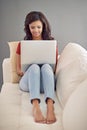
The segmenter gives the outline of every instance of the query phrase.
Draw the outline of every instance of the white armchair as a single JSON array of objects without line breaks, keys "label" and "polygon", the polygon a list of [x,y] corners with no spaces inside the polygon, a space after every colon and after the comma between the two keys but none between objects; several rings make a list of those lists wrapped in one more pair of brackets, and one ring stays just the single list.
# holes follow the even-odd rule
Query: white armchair
[{"label": "white armchair", "polygon": [[[86,59],[87,54],[86,50],[82,48],[82,47],[78,45],[73,43],[69,43],[64,49],[61,54],[59,60],[57,67],[56,75],[57,81],[56,87],[57,89],[55,93],[55,112],[57,120],[56,123],[48,125],[46,124],[39,124],[34,122],[32,114],[32,106],[30,102],[29,101],[29,93],[25,92],[24,92],[19,89],[18,82],[14,83],[12,77],[14,73],[13,71],[11,55],[10,54],[10,58],[4,59],[3,64],[3,84],[2,89],[0,95],[0,130],[30,130],[36,130],[34,129],[47,130],[87,130],[87,117],[86,113],[87,107],[87,69],[86,71],[87,65],[87,57]],[[46,108],[45,103],[43,99],[43,94],[41,94],[41,108],[44,115],[46,114]]]}]

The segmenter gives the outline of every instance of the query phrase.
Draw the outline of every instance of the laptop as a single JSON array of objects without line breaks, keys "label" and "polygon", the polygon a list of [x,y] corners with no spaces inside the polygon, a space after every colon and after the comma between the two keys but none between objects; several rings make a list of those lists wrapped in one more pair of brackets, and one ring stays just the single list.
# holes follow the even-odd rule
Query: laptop
[{"label": "laptop", "polygon": [[38,64],[43,64],[47,63],[51,65],[53,66],[51,67],[54,67],[56,62],[56,47],[57,41],[55,40],[22,40],[21,43],[21,68],[23,72],[25,72],[29,66],[30,65],[35,63]]}]

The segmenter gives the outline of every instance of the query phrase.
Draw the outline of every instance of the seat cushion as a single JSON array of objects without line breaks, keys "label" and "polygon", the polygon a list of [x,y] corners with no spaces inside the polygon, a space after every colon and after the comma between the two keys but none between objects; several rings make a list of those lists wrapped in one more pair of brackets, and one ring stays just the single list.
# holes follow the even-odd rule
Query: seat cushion
[{"label": "seat cushion", "polygon": [[64,108],[64,107],[70,96],[79,86],[87,77],[87,52],[83,47],[76,43],[70,43],[66,45],[61,54],[59,59],[57,73],[57,94],[60,102],[63,108]]},{"label": "seat cushion", "polygon": [[[29,100],[29,94],[28,92],[24,92],[19,89],[19,85],[18,84],[6,83],[2,86],[2,90],[0,96],[0,130],[13,130],[33,130],[37,129],[44,130],[44,129],[47,130],[63,130],[62,119],[62,110],[58,101],[57,97],[55,95],[55,105],[54,103],[56,117],[57,119],[56,123],[54,123],[50,125],[45,124],[41,124],[35,123],[33,118],[32,111],[32,105]],[[41,101],[40,106],[43,113],[46,117],[46,105],[44,101],[44,95],[42,94],[39,96],[41,97]]]}]

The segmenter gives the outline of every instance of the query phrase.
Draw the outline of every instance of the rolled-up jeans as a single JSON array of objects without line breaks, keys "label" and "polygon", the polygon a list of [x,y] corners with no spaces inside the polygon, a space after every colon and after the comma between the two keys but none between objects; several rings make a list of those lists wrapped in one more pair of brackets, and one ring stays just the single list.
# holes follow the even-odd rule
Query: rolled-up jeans
[{"label": "rolled-up jeans", "polygon": [[39,65],[37,64],[32,64],[27,70],[24,74],[19,83],[19,86],[21,90],[25,91],[30,93],[30,97],[31,103],[33,99],[38,99],[40,103],[40,93],[44,93],[45,101],[49,98],[53,100],[54,102],[55,87],[54,75],[52,67],[48,64]]}]

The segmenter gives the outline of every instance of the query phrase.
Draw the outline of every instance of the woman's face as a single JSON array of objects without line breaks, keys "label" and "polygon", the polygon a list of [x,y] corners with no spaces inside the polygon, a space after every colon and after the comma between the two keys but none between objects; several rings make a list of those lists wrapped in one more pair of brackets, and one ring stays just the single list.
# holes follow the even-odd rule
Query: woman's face
[{"label": "woman's face", "polygon": [[38,40],[36,39],[41,40],[42,38],[43,25],[41,21],[40,20],[36,20],[38,21],[35,21],[30,24],[29,23],[29,28],[33,38],[33,40]]}]

